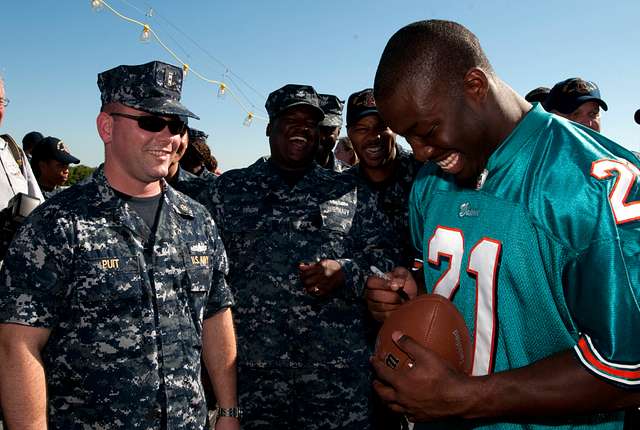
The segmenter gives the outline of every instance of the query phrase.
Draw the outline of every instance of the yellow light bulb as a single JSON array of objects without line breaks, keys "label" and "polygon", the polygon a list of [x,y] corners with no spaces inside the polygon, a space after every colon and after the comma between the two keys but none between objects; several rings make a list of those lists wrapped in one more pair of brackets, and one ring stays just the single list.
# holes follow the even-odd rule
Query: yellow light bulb
[{"label": "yellow light bulb", "polygon": [[249,112],[243,123],[243,126],[248,127],[250,127],[254,117],[253,113]]},{"label": "yellow light bulb", "polygon": [[223,83],[222,82],[219,86],[218,91],[218,97],[224,97],[226,93],[226,85]]},{"label": "yellow light bulb", "polygon": [[93,11],[97,12],[103,9],[103,5],[102,0],[91,0],[91,6],[93,10]]},{"label": "yellow light bulb", "polygon": [[143,28],[142,32],[139,39],[140,39],[141,42],[146,43],[150,41],[151,31],[150,32],[150,28],[146,23]]}]

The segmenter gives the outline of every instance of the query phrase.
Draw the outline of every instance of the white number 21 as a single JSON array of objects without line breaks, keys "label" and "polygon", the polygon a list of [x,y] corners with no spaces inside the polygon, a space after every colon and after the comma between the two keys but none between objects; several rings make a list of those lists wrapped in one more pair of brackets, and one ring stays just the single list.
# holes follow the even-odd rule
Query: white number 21
[{"label": "white number 21", "polygon": [[627,198],[640,173],[637,167],[630,163],[607,159],[603,159],[592,163],[591,171],[591,175],[596,178],[602,180],[608,179],[613,176],[613,172],[618,173],[612,189],[609,195],[609,199],[616,223],[621,224],[640,219],[640,201],[627,202]]},{"label": "white number 21", "polygon": [[[476,300],[472,374],[476,376],[489,374],[493,366],[497,316],[496,311],[496,274],[501,252],[501,243],[493,239],[483,238],[475,244],[469,254],[467,272],[475,276],[476,282]],[[429,241],[428,254],[429,263],[439,265],[442,257],[447,257],[449,261],[449,266],[438,280],[432,291],[451,300],[459,286],[464,252],[464,237],[461,230],[439,226]]]}]

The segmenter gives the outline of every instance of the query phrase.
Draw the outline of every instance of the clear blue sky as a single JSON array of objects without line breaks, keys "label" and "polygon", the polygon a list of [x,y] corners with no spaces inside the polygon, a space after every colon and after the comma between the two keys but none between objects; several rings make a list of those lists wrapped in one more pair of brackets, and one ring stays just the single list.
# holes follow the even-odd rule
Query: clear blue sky
[{"label": "clear blue sky", "polygon": [[[225,69],[214,58],[228,66],[233,80],[261,115],[267,93],[287,83],[311,83],[319,92],[332,93],[346,99],[350,93],[371,86],[379,57],[389,37],[402,26],[417,20],[433,18],[456,20],[477,34],[497,73],[521,95],[540,85],[550,86],[563,78],[578,76],[597,82],[610,109],[603,113],[603,133],[630,149],[640,150],[640,127],[633,122],[633,114],[640,106],[640,2],[636,0],[612,1],[537,0],[528,2],[501,0],[452,0],[435,2],[426,0],[323,0],[226,1],[210,0],[106,0],[127,16],[147,22],[173,50],[195,69],[211,79],[223,79]],[[0,72],[5,76],[7,95],[11,100],[0,132],[12,134],[19,141],[27,131],[35,130],[62,138],[83,164],[95,166],[103,160],[103,146],[95,130],[95,118],[100,104],[96,83],[97,73],[120,64],[138,64],[156,59],[176,63],[157,43],[142,44],[138,40],[142,28],[126,22],[106,10],[94,13],[88,0],[44,0],[18,1],[4,0],[1,8],[2,38],[0,45]],[[228,96],[222,99],[216,97],[217,88],[190,75],[184,84],[183,103],[203,118],[191,124],[211,134],[209,141],[224,170],[245,166],[268,152],[264,121],[255,120],[250,128],[243,127],[244,111]],[[150,6],[157,12],[151,18],[144,15]]]}]

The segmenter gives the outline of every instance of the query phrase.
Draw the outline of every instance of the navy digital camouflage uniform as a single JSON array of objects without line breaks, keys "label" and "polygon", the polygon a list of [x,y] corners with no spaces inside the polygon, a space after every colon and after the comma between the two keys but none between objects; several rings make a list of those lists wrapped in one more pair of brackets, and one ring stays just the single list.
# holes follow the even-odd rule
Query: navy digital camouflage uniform
[{"label": "navy digital camouflage uniform", "polygon": [[[365,177],[359,164],[349,168],[345,173],[356,176],[372,190],[377,198],[378,210],[386,215],[389,220],[393,230],[393,239],[400,247],[402,256],[399,265],[409,268],[413,266],[414,258],[422,256],[412,245],[409,228],[408,209],[409,197],[414,180],[422,164],[414,158],[412,153],[396,144],[395,168],[391,177],[382,183],[373,183]],[[392,413],[382,401],[376,399],[376,429],[387,430],[402,428],[407,428],[404,420],[400,415]],[[381,324],[370,317],[368,321],[371,328],[369,341],[374,344]],[[414,273],[414,277],[419,278],[420,272]]]},{"label": "navy digital camouflage uniform", "polygon": [[98,86],[101,92],[101,101],[103,106],[113,102],[121,103],[132,108],[160,115],[175,115],[183,117],[200,118],[180,103],[183,75],[182,69],[159,61],[153,61],[140,65],[121,65],[106,71],[98,75]]},{"label": "navy digital camouflage uniform", "polygon": [[175,177],[171,180],[170,185],[177,190],[190,197],[195,198],[202,193],[203,189],[207,187],[211,187],[213,182],[218,178],[213,174],[198,176],[186,170],[179,166]]},{"label": "navy digital camouflage uniform", "polygon": [[210,172],[207,168],[203,168],[196,176],[204,180],[211,181],[216,180],[214,179],[218,176],[214,173]]},{"label": "navy digital camouflage uniform", "polygon": [[[337,96],[328,94],[319,94],[320,105],[325,114],[324,118],[318,125],[328,127],[342,127],[342,113],[344,105],[344,101],[340,100]],[[335,158],[333,151],[333,147],[329,152],[327,165],[322,167],[338,172],[346,171],[351,166]]]},{"label": "navy digital camouflage uniform", "polygon": [[[230,267],[228,282],[238,304],[234,311],[238,344],[239,398],[245,413],[243,429],[299,428],[304,429],[370,429],[371,376],[368,358],[372,352],[367,342],[366,309],[361,297],[370,265],[375,264],[382,270],[391,270],[398,255],[388,240],[390,235],[388,221],[376,208],[376,199],[355,177],[324,169],[314,162],[311,168],[295,186],[289,187],[269,159],[263,158],[246,168],[227,172],[220,176],[203,201],[213,214],[228,252]],[[347,284],[326,298],[317,298],[306,294],[299,274],[298,263],[317,261],[324,258],[337,260],[343,267]]]},{"label": "navy digital camouflage uniform", "polygon": [[330,170],[332,170],[336,172],[342,172],[347,170],[352,167],[348,164],[336,158],[332,150],[329,155],[329,160],[328,164],[326,168]]},{"label": "navy digital camouflage uniform", "polygon": [[212,219],[203,207],[164,184],[163,206],[154,241],[146,244],[140,232],[150,233],[147,225],[108,185],[103,169],[99,169],[85,181],[53,197],[33,212],[11,245],[0,276],[0,321],[53,329],[42,354],[46,371],[50,429],[203,429],[206,417],[200,374],[202,321],[234,302],[224,279],[227,263],[224,248]]},{"label": "navy digital camouflage uniform", "polygon": [[414,158],[413,153],[396,144],[395,168],[392,177],[382,183],[370,183],[362,173],[360,164],[350,167],[346,172],[359,177],[374,191],[378,199],[378,208],[387,216],[394,230],[394,238],[402,247],[402,267],[412,267],[414,257],[421,255],[411,244],[408,215],[408,205],[409,197],[414,180],[422,164]]},{"label": "navy digital camouflage uniform", "polygon": [[55,195],[68,188],[67,186],[58,186],[56,187],[50,191],[44,190],[46,189],[41,189],[44,199],[47,200]]}]

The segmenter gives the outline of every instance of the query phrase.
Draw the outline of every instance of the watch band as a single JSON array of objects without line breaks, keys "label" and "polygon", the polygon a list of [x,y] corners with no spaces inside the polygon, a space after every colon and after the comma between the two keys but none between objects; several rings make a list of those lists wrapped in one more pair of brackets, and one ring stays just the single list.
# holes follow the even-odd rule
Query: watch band
[{"label": "watch band", "polygon": [[243,414],[243,410],[239,407],[225,408],[217,407],[216,410],[216,416],[219,417],[232,417],[234,418],[241,419]]}]

